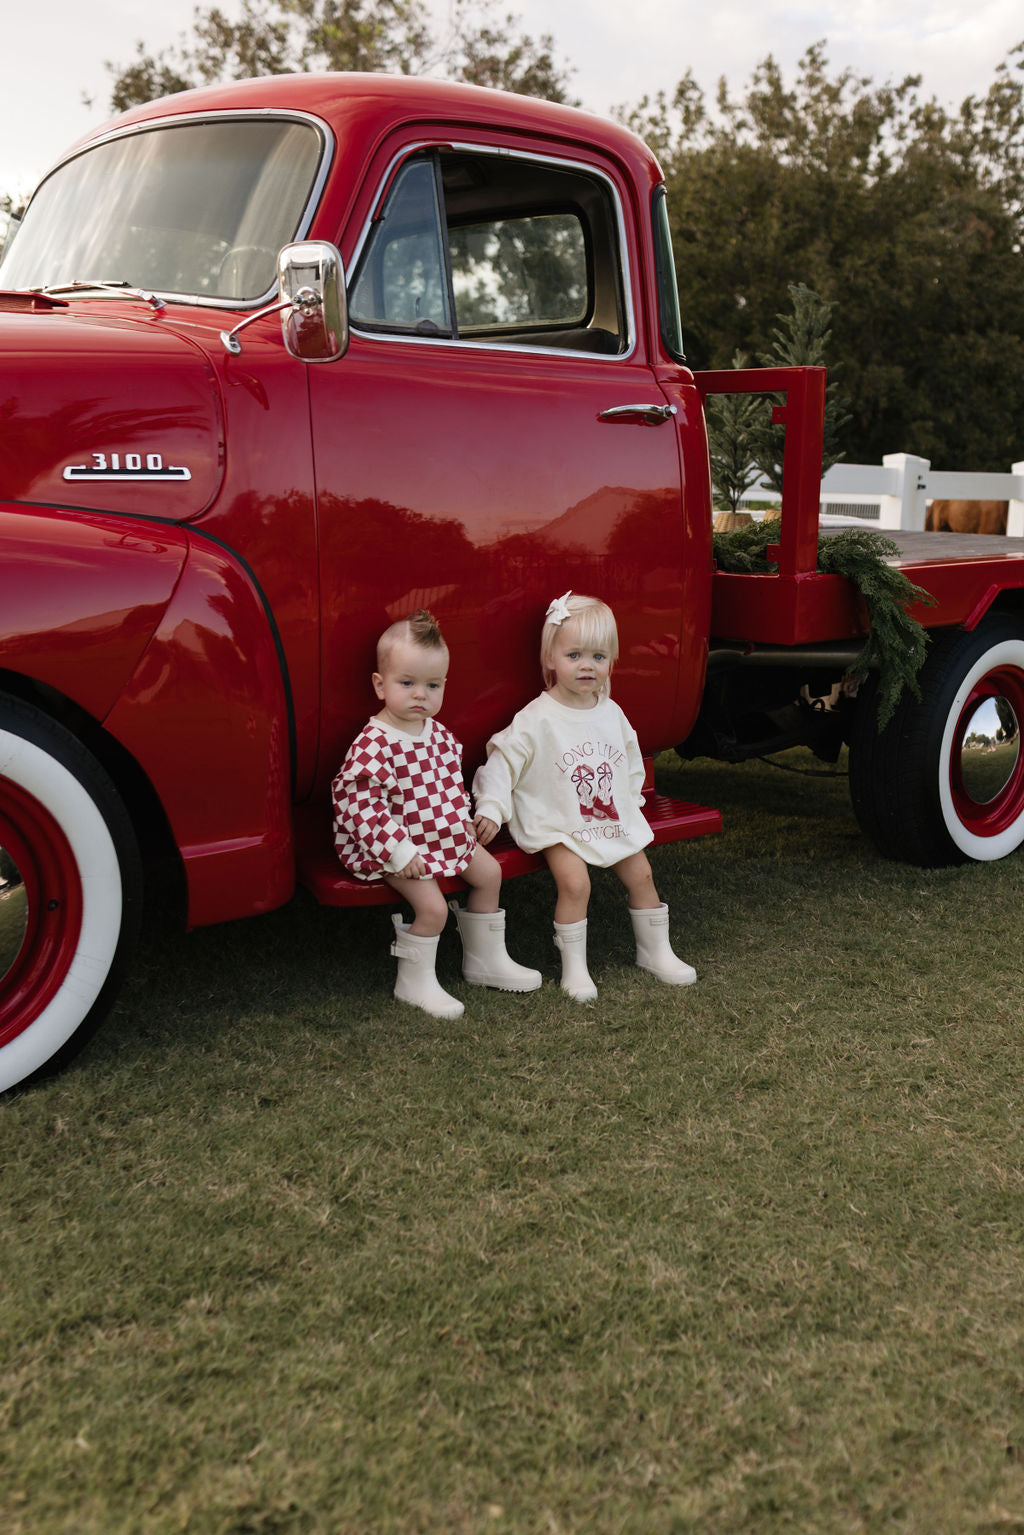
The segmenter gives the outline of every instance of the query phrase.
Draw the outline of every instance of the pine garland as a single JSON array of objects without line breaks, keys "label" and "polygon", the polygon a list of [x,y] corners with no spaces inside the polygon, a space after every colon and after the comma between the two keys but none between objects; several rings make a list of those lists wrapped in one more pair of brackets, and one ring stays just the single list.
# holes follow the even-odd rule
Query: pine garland
[{"label": "pine garland", "polygon": [[[853,685],[861,683],[873,668],[879,672],[878,731],[890,721],[905,688],[921,699],[917,678],[926,653],[928,633],[907,611],[915,602],[933,604],[933,597],[885,560],[899,556],[899,547],[890,539],[869,529],[849,528],[819,537],[817,570],[846,577],[858,588],[868,610],[869,632],[865,643],[845,675]],[[713,533],[713,554],[720,569],[734,573],[766,573],[778,569],[767,557],[767,545],[779,543],[781,518],[775,517],[737,529]]]}]

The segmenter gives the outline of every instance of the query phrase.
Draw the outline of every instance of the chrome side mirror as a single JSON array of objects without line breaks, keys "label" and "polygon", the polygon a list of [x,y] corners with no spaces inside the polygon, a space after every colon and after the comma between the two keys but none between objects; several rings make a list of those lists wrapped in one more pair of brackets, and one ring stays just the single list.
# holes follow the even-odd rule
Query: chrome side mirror
[{"label": "chrome side mirror", "polygon": [[286,348],[291,355],[305,362],[326,362],[338,360],[347,350],[349,338],[347,303],[341,255],[334,245],[324,241],[305,241],[284,246],[277,260],[281,297],[288,305],[281,312],[282,335]]},{"label": "chrome side mirror", "polygon": [[280,313],[284,344],[290,355],[304,362],[331,362],[345,355],[349,339],[347,304],[343,267],[339,251],[330,242],[308,241],[286,245],[278,256],[278,273],[281,301],[249,315],[230,331],[221,331],[221,340],[229,354],[238,355],[242,349],[237,337],[239,332],[255,321],[269,314]]}]

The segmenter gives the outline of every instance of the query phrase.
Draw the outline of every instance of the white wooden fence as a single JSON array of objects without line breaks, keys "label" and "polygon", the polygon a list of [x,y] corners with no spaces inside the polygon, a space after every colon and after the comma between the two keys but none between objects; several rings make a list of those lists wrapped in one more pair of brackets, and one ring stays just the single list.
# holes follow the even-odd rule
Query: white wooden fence
[{"label": "white wooden fence", "polygon": [[[931,499],[991,499],[1008,501],[1008,536],[1024,537],[1024,462],[1015,463],[1009,473],[957,472],[932,471],[929,460],[905,453],[885,455],[882,465],[836,464],[822,479],[820,509],[822,522],[864,521],[880,529],[924,530],[927,504]],[[769,490],[755,487],[743,499],[741,505],[748,500],[778,500]]]}]

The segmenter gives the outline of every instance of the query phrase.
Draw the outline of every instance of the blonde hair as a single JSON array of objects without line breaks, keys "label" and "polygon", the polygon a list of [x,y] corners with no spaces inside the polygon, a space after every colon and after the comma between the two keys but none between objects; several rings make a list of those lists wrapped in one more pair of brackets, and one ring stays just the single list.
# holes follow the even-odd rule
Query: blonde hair
[{"label": "blonde hair", "polygon": [[379,673],[383,672],[393,646],[397,643],[406,642],[428,649],[448,650],[438,622],[428,610],[421,608],[412,614],[392,624],[380,636],[377,643],[377,669]]},{"label": "blonde hair", "polygon": [[[586,649],[602,650],[607,654],[612,664],[617,660],[619,651],[616,622],[611,609],[601,600],[591,596],[569,593],[565,603],[570,617],[562,622],[572,623],[581,646]],[[556,639],[562,624],[546,619],[542,631],[540,651],[540,662],[545,688],[550,688],[556,680],[551,660]]]}]

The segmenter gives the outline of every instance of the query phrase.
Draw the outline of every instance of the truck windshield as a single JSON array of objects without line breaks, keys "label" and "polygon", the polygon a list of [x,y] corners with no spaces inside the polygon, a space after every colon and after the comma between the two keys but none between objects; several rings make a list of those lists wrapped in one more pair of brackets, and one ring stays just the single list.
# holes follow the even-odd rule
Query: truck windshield
[{"label": "truck windshield", "polygon": [[41,184],[0,264],[0,287],[35,288],[78,282],[120,282],[162,293],[226,302],[259,300],[275,286],[278,251],[299,233],[312,197],[325,144],[321,133],[309,121],[227,118],[161,126],[115,137],[65,161]]}]

